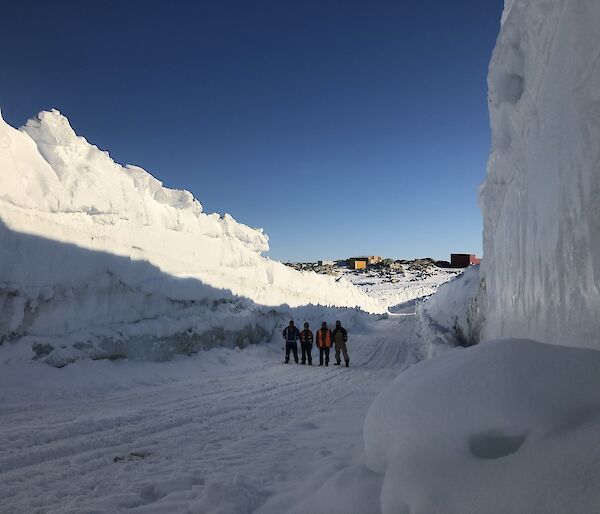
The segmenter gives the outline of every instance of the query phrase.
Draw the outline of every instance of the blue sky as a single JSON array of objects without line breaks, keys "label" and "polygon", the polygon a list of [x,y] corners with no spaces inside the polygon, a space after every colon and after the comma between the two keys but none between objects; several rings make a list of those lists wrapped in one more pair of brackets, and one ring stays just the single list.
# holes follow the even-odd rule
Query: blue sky
[{"label": "blue sky", "polygon": [[487,67],[499,28],[503,0],[419,1],[259,1],[221,2],[136,1],[71,2],[11,1],[3,6],[1,106],[5,120],[18,127],[42,109],[57,108],[68,117],[76,131],[123,163],[140,165],[171,187],[189,189],[209,212],[229,212],[239,221],[265,229],[271,239],[270,257],[281,260],[310,260],[346,257],[357,254],[377,254],[398,258],[426,256],[448,258],[450,252],[481,252],[481,218],[477,204],[477,188],[484,178],[490,138],[486,96]]}]

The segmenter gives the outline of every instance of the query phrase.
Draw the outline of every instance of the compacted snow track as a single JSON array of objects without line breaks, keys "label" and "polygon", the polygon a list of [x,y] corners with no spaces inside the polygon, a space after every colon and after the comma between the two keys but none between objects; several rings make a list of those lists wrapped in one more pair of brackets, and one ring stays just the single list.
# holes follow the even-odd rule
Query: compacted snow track
[{"label": "compacted snow track", "polygon": [[[282,350],[278,342],[241,351],[218,349],[168,363],[112,362],[81,362],[60,370],[35,363],[19,370],[7,369],[0,378],[0,512],[109,512],[124,511],[163,512],[265,512],[290,511],[335,473],[351,465],[362,452],[362,421],[375,395],[412,360],[411,348],[414,338],[414,318],[408,316],[373,322],[364,333],[350,332],[351,368],[327,367],[282,364]],[[318,365],[318,352],[313,351],[313,363]]]}]

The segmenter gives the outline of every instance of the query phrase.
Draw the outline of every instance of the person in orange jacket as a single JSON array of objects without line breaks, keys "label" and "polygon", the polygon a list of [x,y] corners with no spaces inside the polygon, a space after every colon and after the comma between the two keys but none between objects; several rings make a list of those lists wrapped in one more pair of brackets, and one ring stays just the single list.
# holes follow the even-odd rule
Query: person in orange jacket
[{"label": "person in orange jacket", "polygon": [[302,357],[301,364],[305,364],[308,358],[308,365],[312,365],[312,354],[313,338],[313,334],[309,327],[309,323],[305,321],[304,325],[304,329],[300,333],[300,340],[302,353]]},{"label": "person in orange jacket", "polygon": [[323,320],[321,327],[317,332],[316,337],[316,343],[319,348],[320,353],[319,358],[320,361],[319,366],[322,366],[325,358],[325,366],[328,366],[329,362],[329,358],[330,350],[332,343],[332,334],[331,330],[327,328],[327,323]]}]

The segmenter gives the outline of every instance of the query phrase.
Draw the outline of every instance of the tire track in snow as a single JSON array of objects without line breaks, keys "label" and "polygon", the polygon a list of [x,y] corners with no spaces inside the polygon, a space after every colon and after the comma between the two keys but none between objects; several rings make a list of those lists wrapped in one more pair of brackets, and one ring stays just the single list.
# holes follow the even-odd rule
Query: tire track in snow
[{"label": "tire track in snow", "polygon": [[[218,370],[211,376],[187,377],[181,381],[164,385],[141,384],[107,397],[77,398],[58,401],[40,411],[26,409],[17,416],[10,414],[0,416],[2,427],[0,462],[0,498],[46,506],[49,511],[87,510],[90,505],[107,507],[104,512],[126,507],[127,501],[106,497],[107,491],[121,491],[123,482],[142,492],[149,477],[165,476],[165,473],[209,476],[216,471],[248,469],[248,456],[257,451],[256,441],[269,445],[272,452],[282,452],[287,441],[279,441],[276,434],[285,433],[287,425],[301,427],[305,413],[329,413],[331,402],[319,403],[324,394],[340,403],[364,388],[365,372],[369,373],[370,382],[382,372],[388,377],[390,369],[401,369],[409,351],[403,339],[390,331],[391,326],[401,332],[410,326],[395,320],[382,322],[382,329],[369,333],[351,334],[349,349],[352,365],[349,369],[331,366],[326,368],[266,363],[250,366],[242,372],[222,377],[218,371],[228,373],[228,369]],[[142,449],[151,451],[151,455],[142,462],[119,464],[112,463],[112,456]],[[71,499],[69,509],[65,509],[61,497],[49,498],[45,491],[60,488]],[[159,495],[146,495],[130,504],[134,507],[160,500]],[[254,455],[259,467],[271,466],[262,455]],[[191,479],[189,487],[203,488],[200,480]],[[23,500],[24,483],[31,498]],[[38,423],[34,419],[44,419],[48,425]]]},{"label": "tire track in snow", "polygon": [[[214,420],[224,413],[246,412],[247,408],[238,404],[250,399],[258,409],[266,404],[277,408],[276,398],[282,395],[304,389],[306,378],[305,373],[296,373],[295,380],[289,382],[290,368],[285,371],[286,382],[276,381],[263,383],[257,387],[238,394],[234,397],[233,405],[226,405],[214,410],[214,396],[223,396],[214,391],[207,399],[204,391],[195,393],[184,401],[162,402],[157,407],[145,408],[135,415],[97,419],[91,427],[88,420],[84,418],[77,422],[63,424],[59,435],[40,437],[40,433],[49,433],[40,425],[35,426],[24,434],[37,439],[29,448],[32,454],[26,455],[19,449],[15,456],[0,459],[0,473],[75,455],[84,452],[123,446],[114,440],[142,440],[145,436],[158,434],[179,428],[184,428],[194,423],[201,427]],[[166,421],[147,426],[147,420],[156,414],[158,419],[171,418]],[[334,380],[335,376],[328,376],[319,381],[320,386]],[[27,437],[23,440],[16,441],[17,445],[27,444]],[[171,407],[165,411],[162,407],[167,404]],[[135,402],[139,401],[139,397],[135,396]],[[123,425],[128,428],[122,430]]]}]

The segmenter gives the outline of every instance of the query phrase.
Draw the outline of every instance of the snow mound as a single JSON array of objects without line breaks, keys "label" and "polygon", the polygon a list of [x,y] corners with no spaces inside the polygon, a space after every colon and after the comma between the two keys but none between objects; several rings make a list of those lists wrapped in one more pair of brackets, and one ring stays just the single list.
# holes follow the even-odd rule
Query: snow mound
[{"label": "snow mound", "polygon": [[597,443],[600,430],[600,355],[598,351],[543,344],[527,340],[505,340],[485,343],[465,350],[454,351],[416,365],[400,375],[389,388],[379,395],[369,410],[364,427],[367,464],[371,470],[385,474],[381,492],[382,513],[427,514],[438,511],[447,514],[587,514],[600,511],[600,447]]},{"label": "snow mound", "polygon": [[531,0],[526,2],[506,1],[502,27],[489,69],[489,104],[492,127],[492,145],[487,178],[479,197],[484,219],[484,260],[482,265],[488,292],[484,338],[524,337],[559,344],[600,348],[600,208],[600,66],[599,49],[600,3],[596,0]]},{"label": "snow mound", "polygon": [[264,340],[273,328],[271,308],[317,305],[356,308],[372,313],[385,312],[384,306],[344,280],[339,281],[312,273],[300,273],[260,255],[270,247],[263,231],[236,222],[230,215],[204,214],[201,205],[189,192],[170,189],[141,168],[116,164],[109,155],[76,134],[65,117],[56,111],[42,112],[18,131],[0,119],[0,341],[34,340],[42,354],[59,342],[84,348],[91,342],[96,356],[100,339],[106,347],[129,345],[124,353],[131,354],[133,341],[163,343],[170,338],[200,338],[204,346],[212,340]]},{"label": "snow mound", "polygon": [[476,344],[480,341],[481,328],[484,322],[481,301],[485,294],[485,286],[480,276],[480,270],[478,265],[469,267],[459,276],[441,285],[436,293],[418,305],[416,309],[423,347],[421,348],[422,358],[428,358],[443,350],[456,346],[470,346]]}]

